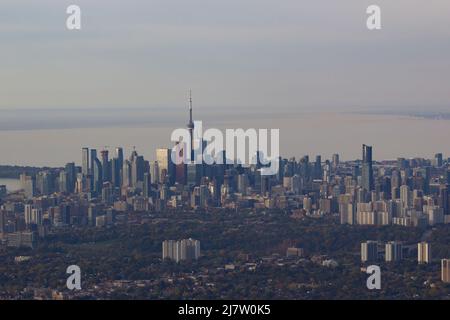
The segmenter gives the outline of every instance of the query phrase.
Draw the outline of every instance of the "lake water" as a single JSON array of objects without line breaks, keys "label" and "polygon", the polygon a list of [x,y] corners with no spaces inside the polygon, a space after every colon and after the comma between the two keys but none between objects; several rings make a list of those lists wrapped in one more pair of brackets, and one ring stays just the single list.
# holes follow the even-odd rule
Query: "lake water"
[{"label": "lake water", "polygon": [[[298,158],[308,153],[313,160],[316,154],[322,155],[322,159],[330,159],[333,153],[339,153],[342,160],[347,160],[361,158],[361,144],[373,145],[373,160],[419,157],[433,158],[435,153],[442,152],[446,158],[450,156],[450,120],[442,119],[430,119],[401,115],[318,112],[276,112],[272,111],[252,113],[250,111],[230,109],[221,110],[220,114],[196,109],[194,113],[194,119],[202,120],[204,130],[213,127],[223,130],[227,128],[280,128],[280,151],[283,156]],[[185,127],[187,122],[184,110],[163,116],[149,111],[129,110],[120,121],[120,113],[104,111],[104,118],[95,113],[91,114],[87,111],[70,114],[43,112],[35,115],[31,111],[29,116],[18,119],[11,114],[7,117],[0,117],[0,164],[9,164],[43,166],[62,166],[67,162],[75,161],[79,165],[81,161],[81,148],[85,146],[100,150],[105,146],[110,146],[111,152],[115,146],[123,146],[127,158],[135,145],[137,151],[149,160],[155,160],[155,149],[159,147],[169,147],[173,145],[170,141],[170,133],[176,128]],[[90,119],[87,123],[82,119]]]},{"label": "lake water", "polygon": [[16,191],[20,189],[20,180],[16,179],[8,179],[0,178],[0,185],[6,185],[7,191],[10,192]]}]

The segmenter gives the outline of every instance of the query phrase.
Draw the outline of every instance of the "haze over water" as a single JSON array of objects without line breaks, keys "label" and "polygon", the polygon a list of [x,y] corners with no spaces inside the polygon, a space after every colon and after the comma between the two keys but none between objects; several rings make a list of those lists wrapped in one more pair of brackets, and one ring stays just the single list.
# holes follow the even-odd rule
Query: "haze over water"
[{"label": "haze over water", "polygon": [[[331,158],[332,153],[339,153],[342,160],[361,159],[361,147],[363,143],[374,146],[374,160],[394,159],[398,157],[433,157],[436,152],[443,152],[446,158],[450,153],[450,121],[399,115],[324,112],[300,112],[264,109],[255,114],[253,109],[249,110],[232,108],[225,108],[221,111],[209,111],[204,107],[194,107],[194,119],[203,121],[204,130],[211,127],[223,130],[241,128],[280,128],[280,150],[282,156],[287,157],[321,154],[325,158]],[[9,164],[39,166],[62,166],[68,162],[74,161],[79,165],[81,161],[81,148],[86,146],[100,150],[106,146],[111,151],[117,146],[124,146],[127,157],[133,147],[147,159],[154,160],[156,147],[173,147],[169,137],[173,129],[186,127],[187,120],[187,109],[180,108],[168,109],[131,108],[125,112],[118,109],[106,109],[98,108],[78,110],[24,110],[8,114],[8,111],[0,110],[0,164]]]}]

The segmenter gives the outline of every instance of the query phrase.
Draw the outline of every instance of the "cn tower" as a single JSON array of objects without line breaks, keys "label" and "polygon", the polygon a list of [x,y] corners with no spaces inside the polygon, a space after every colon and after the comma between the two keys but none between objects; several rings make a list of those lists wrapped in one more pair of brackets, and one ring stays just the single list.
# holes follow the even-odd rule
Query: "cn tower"
[{"label": "cn tower", "polygon": [[189,122],[187,125],[188,130],[189,130],[191,142],[190,151],[190,161],[193,161],[193,155],[194,157],[193,150],[193,136],[194,124],[192,118],[192,92],[190,89],[189,94]]}]

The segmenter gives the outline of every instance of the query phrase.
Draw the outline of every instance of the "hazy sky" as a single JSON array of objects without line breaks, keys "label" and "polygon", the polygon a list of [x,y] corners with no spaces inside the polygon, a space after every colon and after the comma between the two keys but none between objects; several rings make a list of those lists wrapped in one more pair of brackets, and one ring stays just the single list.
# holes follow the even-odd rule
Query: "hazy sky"
[{"label": "hazy sky", "polygon": [[[297,110],[313,110],[317,108],[377,107],[382,108],[420,108],[450,111],[450,0],[338,0],[145,0],[70,0],[1,0],[0,8],[0,108],[66,108],[147,106],[164,107],[185,106],[187,89],[194,89],[197,104],[214,109],[228,106],[289,108]],[[69,31],[65,29],[66,6],[76,4],[82,8],[82,31]],[[366,30],[366,7],[376,3],[382,7],[382,31]]]}]

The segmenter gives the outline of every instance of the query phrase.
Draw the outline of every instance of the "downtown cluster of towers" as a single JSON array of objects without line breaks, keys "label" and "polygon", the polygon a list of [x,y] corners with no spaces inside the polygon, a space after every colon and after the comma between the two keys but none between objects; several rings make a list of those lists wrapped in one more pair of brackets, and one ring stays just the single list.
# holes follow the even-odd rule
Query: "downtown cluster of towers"
[{"label": "downtown cluster of towers", "polygon": [[[93,201],[112,206],[119,201],[130,203],[139,202],[144,204],[135,206],[135,210],[161,210],[169,206],[173,208],[196,208],[223,207],[236,209],[241,208],[260,208],[290,210],[300,210],[302,214],[315,215],[340,214],[341,223],[373,225],[399,224],[416,226],[426,224],[445,223],[450,215],[449,205],[450,161],[444,161],[442,154],[438,153],[433,160],[418,158],[409,159],[399,158],[395,161],[374,162],[372,158],[372,146],[362,145],[362,160],[340,162],[338,154],[334,154],[331,160],[323,161],[319,154],[312,163],[307,155],[298,160],[294,158],[287,159],[279,158],[277,174],[270,176],[261,175],[259,162],[248,166],[224,163],[204,164],[190,163],[174,164],[171,159],[172,149],[162,148],[156,150],[156,161],[150,162],[133,150],[129,158],[125,158],[123,148],[117,147],[112,157],[106,148],[98,153],[96,149],[82,148],[82,159],[81,168],[70,162],[63,169],[43,170],[34,177],[23,175],[21,181],[27,198],[49,195],[55,192],[66,194],[83,194]],[[194,124],[192,117],[192,99],[190,95],[189,100],[189,120],[187,127],[193,139]],[[258,151],[254,157],[260,158]],[[191,160],[193,152],[191,143]]]}]

